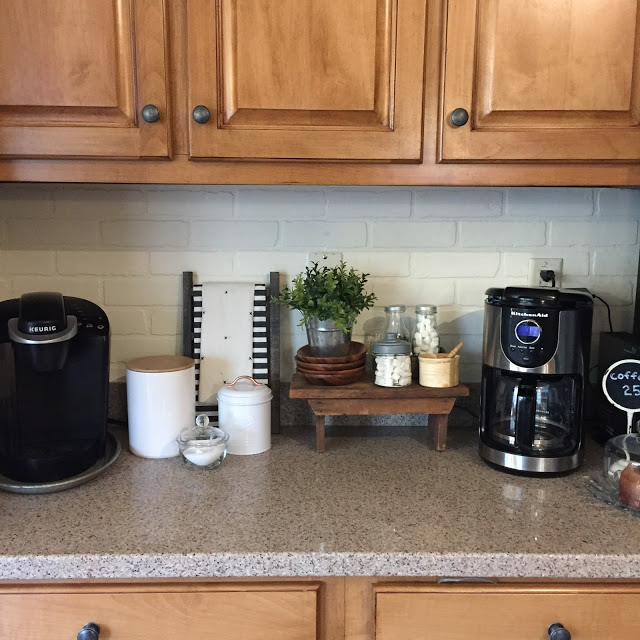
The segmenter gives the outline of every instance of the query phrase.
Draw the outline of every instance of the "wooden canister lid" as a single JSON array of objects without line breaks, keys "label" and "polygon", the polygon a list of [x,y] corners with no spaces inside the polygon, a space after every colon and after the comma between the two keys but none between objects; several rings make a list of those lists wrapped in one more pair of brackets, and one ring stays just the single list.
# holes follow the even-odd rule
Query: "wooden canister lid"
[{"label": "wooden canister lid", "polygon": [[138,372],[153,373],[174,372],[188,369],[194,366],[195,362],[192,358],[184,356],[170,355],[161,355],[159,356],[151,356],[143,357],[132,360],[127,363],[127,370]]}]

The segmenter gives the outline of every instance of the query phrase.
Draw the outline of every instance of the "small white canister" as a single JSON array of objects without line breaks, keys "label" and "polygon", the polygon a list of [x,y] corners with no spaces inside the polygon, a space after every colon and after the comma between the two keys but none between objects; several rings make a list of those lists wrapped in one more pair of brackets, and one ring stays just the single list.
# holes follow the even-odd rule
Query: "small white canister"
[{"label": "small white canister", "polygon": [[232,383],[228,383],[219,390],[217,395],[219,427],[229,435],[228,454],[237,455],[248,455],[259,454],[271,448],[271,405],[272,393],[269,387],[255,381],[251,376],[239,376]]},{"label": "small white canister", "polygon": [[179,451],[176,439],[182,430],[192,425],[195,414],[195,362],[191,357],[166,355],[168,356],[151,356],[135,359],[127,363],[126,377],[129,437],[130,450],[136,455],[147,458],[167,458],[177,456]]}]

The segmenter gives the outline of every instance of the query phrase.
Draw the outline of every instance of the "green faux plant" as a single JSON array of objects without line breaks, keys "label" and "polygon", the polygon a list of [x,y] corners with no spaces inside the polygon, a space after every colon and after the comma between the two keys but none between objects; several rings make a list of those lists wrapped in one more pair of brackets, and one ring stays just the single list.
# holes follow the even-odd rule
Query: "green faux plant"
[{"label": "green faux plant", "polygon": [[301,312],[302,316],[301,324],[307,324],[310,317],[316,317],[320,320],[333,320],[337,326],[345,331],[350,330],[358,315],[365,309],[371,308],[376,299],[375,293],[366,294],[364,288],[368,274],[359,274],[352,268],[348,268],[342,260],[337,267],[319,267],[316,262],[295,277],[291,287],[285,287],[278,297],[273,298],[273,302]]}]

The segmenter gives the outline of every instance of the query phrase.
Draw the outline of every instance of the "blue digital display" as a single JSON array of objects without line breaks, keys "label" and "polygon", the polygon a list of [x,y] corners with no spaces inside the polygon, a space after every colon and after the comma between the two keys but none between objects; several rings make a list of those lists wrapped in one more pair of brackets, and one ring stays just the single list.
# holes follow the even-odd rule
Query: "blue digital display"
[{"label": "blue digital display", "polygon": [[540,336],[540,327],[536,325],[531,325],[521,324],[516,327],[516,334],[520,337],[534,337],[536,338]]}]

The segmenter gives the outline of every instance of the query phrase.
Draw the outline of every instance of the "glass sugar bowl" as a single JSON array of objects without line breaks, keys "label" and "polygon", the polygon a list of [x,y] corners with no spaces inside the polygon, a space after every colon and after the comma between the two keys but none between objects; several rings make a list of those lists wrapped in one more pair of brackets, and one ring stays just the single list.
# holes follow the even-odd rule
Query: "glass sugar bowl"
[{"label": "glass sugar bowl", "polygon": [[391,334],[401,340],[410,341],[410,334],[405,321],[405,317],[406,305],[390,305],[385,307],[386,321],[385,335]]},{"label": "glass sugar bowl", "polygon": [[415,307],[415,327],[412,339],[412,352],[417,356],[424,353],[429,354],[439,353],[440,343],[436,316],[437,312],[437,307],[429,304],[422,304]]},{"label": "glass sugar bowl", "polygon": [[209,424],[209,419],[206,415],[202,414],[197,417],[195,426],[189,428],[181,432],[177,439],[179,450],[185,464],[191,468],[204,469],[213,469],[220,465],[227,455],[227,444],[230,436],[222,430]]},{"label": "glass sugar bowl", "polygon": [[613,489],[617,491],[621,502],[631,508],[640,510],[640,435],[636,434],[617,435],[606,442],[604,453],[604,465],[603,470],[605,479]]},{"label": "glass sugar bowl", "polygon": [[375,343],[372,347],[372,352],[375,362],[375,376],[374,381],[376,385],[387,387],[402,387],[410,385],[412,377],[411,366],[411,346],[409,342],[398,338],[393,333],[388,333],[383,341]]}]

